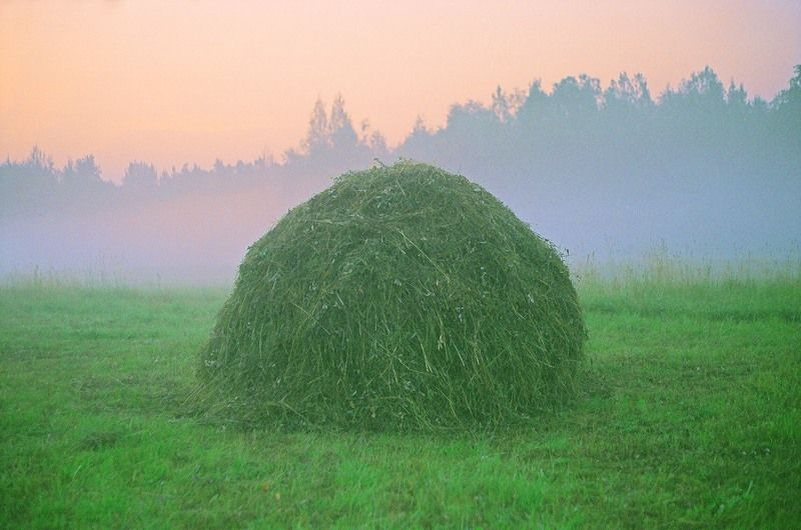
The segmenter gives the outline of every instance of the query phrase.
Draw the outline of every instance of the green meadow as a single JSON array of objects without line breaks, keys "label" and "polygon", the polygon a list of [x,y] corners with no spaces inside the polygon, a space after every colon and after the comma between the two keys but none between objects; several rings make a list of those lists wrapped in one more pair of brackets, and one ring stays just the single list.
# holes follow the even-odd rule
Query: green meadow
[{"label": "green meadow", "polygon": [[533,426],[498,432],[399,434],[318,431],[292,432],[244,429],[219,418],[200,415],[192,403],[197,356],[228,293],[225,288],[128,287],[43,278],[7,281],[0,290],[0,528],[647,528],[794,528],[801,522],[801,278],[797,267],[768,274],[690,273],[680,267],[653,267],[604,275],[590,268],[579,274],[577,285],[589,333],[580,395],[566,407],[537,415]]}]

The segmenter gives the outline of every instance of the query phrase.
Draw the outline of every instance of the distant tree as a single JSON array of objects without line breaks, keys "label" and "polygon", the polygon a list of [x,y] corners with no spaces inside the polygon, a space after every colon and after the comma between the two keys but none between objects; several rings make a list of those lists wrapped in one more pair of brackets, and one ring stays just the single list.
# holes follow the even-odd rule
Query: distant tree
[{"label": "distant tree", "polygon": [[737,86],[732,78],[725,93],[727,127],[730,133],[741,138],[747,137],[745,127],[743,123],[753,117],[752,107],[748,99],[748,95],[742,83]]},{"label": "distant tree", "polygon": [[509,100],[499,85],[496,89],[495,93],[492,96],[492,111],[500,122],[504,123],[510,121],[514,113],[514,103]]},{"label": "distant tree", "polygon": [[727,104],[731,107],[746,107],[748,104],[748,98],[747,93],[742,83],[739,86],[735,85],[734,80],[732,79],[726,92],[725,98]]},{"label": "distant tree", "polygon": [[225,164],[221,159],[218,158],[214,160],[212,171],[220,177],[224,177],[229,168]]},{"label": "distant tree", "polygon": [[143,162],[134,161],[129,164],[125,171],[122,184],[124,189],[136,193],[143,193],[152,192],[157,188],[158,182],[158,177],[154,165]]},{"label": "distant tree", "polygon": [[661,97],[662,106],[666,109],[692,114],[702,113],[706,115],[721,115],[720,111],[725,105],[726,92],[716,73],[707,65],[702,71],[692,73],[689,79],[681,80],[678,91],[666,90]]},{"label": "distant tree", "polygon": [[559,115],[565,118],[586,118],[596,112],[602,96],[599,80],[583,74],[578,77],[567,77],[554,85],[550,98]]},{"label": "distant tree", "polygon": [[536,79],[529,87],[526,95],[519,107],[516,116],[516,122],[520,129],[519,133],[521,139],[525,139],[523,143],[528,143],[530,140],[529,134],[540,125],[547,114],[550,103],[548,94],[543,91],[541,81]]},{"label": "distant tree", "polygon": [[605,109],[612,111],[633,111],[640,110],[651,107],[653,104],[647,82],[642,74],[638,73],[632,78],[624,72],[619,75],[617,80],[612,80],[609,86],[603,93],[603,105]]},{"label": "distant tree", "polygon": [[788,145],[789,149],[794,152],[796,161],[801,159],[801,115],[801,65],[796,65],[794,69],[795,75],[789,82],[788,88],[781,91],[771,103],[772,125],[779,133],[784,144]]},{"label": "distant tree", "polygon": [[52,187],[56,183],[58,176],[54,166],[53,159],[35,144],[26,160],[18,162],[7,159],[0,170],[0,182],[4,182],[18,189],[26,189],[34,192]]},{"label": "distant tree", "polygon": [[307,131],[307,135],[303,142],[303,147],[307,153],[311,154],[319,151],[327,149],[330,145],[329,123],[324,104],[321,99],[318,98],[314,106]]},{"label": "distant tree", "polygon": [[338,93],[332,105],[328,127],[328,135],[330,139],[330,144],[335,150],[352,149],[358,145],[358,136],[354,128],[350,117],[345,109],[345,105],[344,98]]},{"label": "distant tree", "polygon": [[34,146],[26,159],[20,162],[12,161],[9,157],[0,167],[0,219],[5,215],[33,208],[37,205],[41,206],[52,201],[58,181],[58,172],[54,168],[53,159],[37,146]]},{"label": "distant tree", "polygon": [[486,108],[478,101],[471,100],[464,104],[460,104],[452,105],[448,114],[446,122],[446,128],[447,132],[463,133],[472,130],[477,133],[481,130],[491,126],[492,124],[499,123],[499,119],[494,110]]},{"label": "distant tree", "polygon": [[[793,69],[796,73],[790,81],[790,86],[789,86],[777,94],[771,105],[775,109],[780,112],[784,112],[789,114],[795,119],[801,120],[801,64],[797,64]],[[801,121],[796,122],[801,128]]]},{"label": "distant tree", "polygon": [[78,175],[90,182],[100,182],[102,172],[100,168],[96,163],[94,155],[90,154],[76,160],[75,167]]},{"label": "distant tree", "polygon": [[689,79],[683,80],[680,86],[680,91],[684,94],[695,97],[704,98],[708,101],[722,101],[724,98],[724,91],[722,83],[712,68],[706,66],[702,71],[692,73]]},{"label": "distant tree", "polygon": [[422,116],[418,115],[415,120],[412,130],[406,137],[401,144],[395,151],[394,155],[420,160],[432,160],[432,145],[433,133],[427,128]]},{"label": "distant tree", "polygon": [[415,122],[412,129],[411,135],[417,135],[421,134],[427,136],[431,134],[428,130],[424,120],[421,115],[417,115]]},{"label": "distant tree", "polygon": [[271,154],[267,153],[266,150],[254,161],[254,165],[261,174],[276,163]]},{"label": "distant tree", "polygon": [[102,183],[101,175],[102,171],[96,163],[94,155],[90,154],[73,161],[69,160],[63,171],[62,178],[62,184],[73,189],[87,189]]},{"label": "distant tree", "polygon": [[38,146],[34,145],[28,158],[23,163],[23,167],[27,170],[42,174],[54,174],[54,165],[52,157],[48,155],[41,149]]},{"label": "distant tree", "polygon": [[383,158],[387,157],[389,153],[389,148],[383,134],[379,131],[373,131],[366,142],[370,149],[376,157]]}]

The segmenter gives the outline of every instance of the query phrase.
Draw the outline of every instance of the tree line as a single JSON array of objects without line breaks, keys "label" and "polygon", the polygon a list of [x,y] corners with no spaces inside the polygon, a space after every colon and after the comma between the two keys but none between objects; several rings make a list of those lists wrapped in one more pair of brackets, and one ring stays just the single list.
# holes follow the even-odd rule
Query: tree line
[{"label": "tree line", "polygon": [[581,222],[592,223],[599,203],[612,218],[636,205],[652,212],[651,222],[659,222],[659,216],[679,215],[689,207],[708,210],[716,220],[729,208],[740,208],[742,216],[758,215],[759,200],[776,201],[780,210],[794,206],[793,198],[801,196],[801,64],[787,86],[771,101],[749,96],[742,84],[724,84],[709,66],[688,76],[676,88],[668,87],[655,97],[644,76],[622,73],[604,88],[599,79],[584,75],[566,77],[547,90],[536,80],[527,89],[508,92],[498,87],[488,105],[473,101],[451,106],[444,126],[430,129],[420,118],[400,145],[390,148],[381,133],[353,124],[340,95],[329,108],[320,100],[314,106],[306,135],[298,148],[287,151],[280,162],[266,156],[230,164],[218,160],[209,168],[187,164],[158,172],[152,164],[138,160],[129,164],[119,186],[106,179],[92,154],[68,161],[61,169],[37,146],[24,161],[7,160],[0,165],[0,218],[35,213],[81,212],[90,203],[108,207],[154,201],[166,201],[194,194],[219,194],[233,190],[252,190],[256,193],[279,195],[290,204],[325,186],[329,179],[347,170],[367,167],[377,158],[388,163],[400,157],[432,162],[479,181],[524,215],[547,224],[568,206]]}]

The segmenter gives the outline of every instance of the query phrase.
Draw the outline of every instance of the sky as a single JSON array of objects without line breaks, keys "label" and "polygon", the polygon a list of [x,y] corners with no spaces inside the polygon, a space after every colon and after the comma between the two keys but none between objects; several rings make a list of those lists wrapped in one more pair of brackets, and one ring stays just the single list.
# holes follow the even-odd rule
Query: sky
[{"label": "sky", "polygon": [[35,143],[52,155],[57,165],[92,152],[108,179],[119,181],[130,160],[151,161],[160,171],[186,162],[209,166],[218,158],[230,163],[267,154],[279,160],[286,149],[299,146],[316,99],[329,103],[340,93],[357,128],[365,119],[393,145],[402,141],[420,115],[429,127],[443,125],[450,105],[475,100],[488,103],[495,88],[524,89],[537,78],[547,87],[566,76],[586,73],[606,83],[623,71],[646,75],[654,95],[709,64],[726,84],[731,79],[744,84],[749,93],[770,100],[786,85],[801,57],[801,2],[784,0],[560,1],[334,1],[89,0],[51,1],[0,0],[0,156],[22,160]]}]

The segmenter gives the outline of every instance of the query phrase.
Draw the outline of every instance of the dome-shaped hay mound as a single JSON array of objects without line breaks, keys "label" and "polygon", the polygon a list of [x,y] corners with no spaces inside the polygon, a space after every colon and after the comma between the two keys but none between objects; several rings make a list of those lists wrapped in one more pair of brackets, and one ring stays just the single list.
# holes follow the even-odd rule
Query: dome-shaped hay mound
[{"label": "dome-shaped hay mound", "polygon": [[423,430],[441,427],[498,427],[529,417],[533,413],[570,397],[585,335],[581,311],[566,267],[553,245],[537,236],[507,208],[477,184],[428,165],[401,163],[340,176],[330,188],[290,211],[246,253],[234,290],[220,313],[213,333],[201,356],[200,374],[212,396],[240,421],[385,429]]}]

